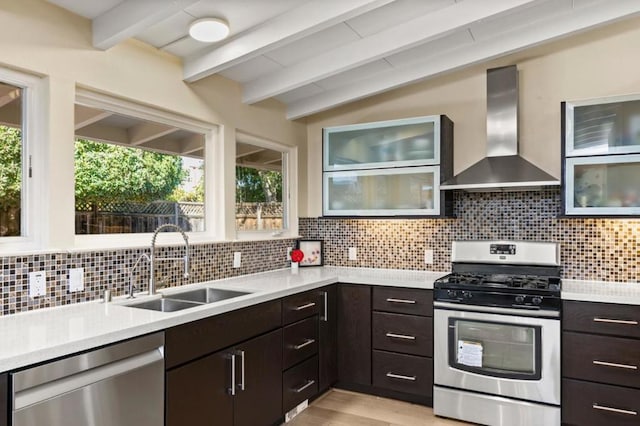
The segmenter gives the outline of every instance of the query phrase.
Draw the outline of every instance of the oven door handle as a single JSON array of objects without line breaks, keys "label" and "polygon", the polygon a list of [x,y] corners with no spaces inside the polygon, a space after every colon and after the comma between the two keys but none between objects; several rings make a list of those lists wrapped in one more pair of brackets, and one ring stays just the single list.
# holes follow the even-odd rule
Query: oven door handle
[{"label": "oven door handle", "polygon": [[560,312],[543,310],[539,310],[533,311],[520,309],[485,306],[471,305],[438,301],[434,301],[433,304],[434,308],[449,309],[461,311],[466,311],[488,313],[501,314],[515,316],[537,317],[552,318],[560,318]]}]

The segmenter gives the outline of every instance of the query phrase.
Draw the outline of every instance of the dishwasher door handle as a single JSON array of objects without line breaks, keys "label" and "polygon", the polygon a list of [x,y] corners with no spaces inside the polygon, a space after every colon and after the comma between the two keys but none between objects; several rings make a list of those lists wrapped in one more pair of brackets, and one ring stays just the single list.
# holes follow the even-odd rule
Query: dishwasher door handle
[{"label": "dishwasher door handle", "polygon": [[153,350],[79,373],[75,374],[20,391],[15,393],[14,400],[14,410],[18,410],[25,407],[53,398],[103,380],[118,376],[145,366],[159,362],[163,362],[162,348],[158,348]]}]

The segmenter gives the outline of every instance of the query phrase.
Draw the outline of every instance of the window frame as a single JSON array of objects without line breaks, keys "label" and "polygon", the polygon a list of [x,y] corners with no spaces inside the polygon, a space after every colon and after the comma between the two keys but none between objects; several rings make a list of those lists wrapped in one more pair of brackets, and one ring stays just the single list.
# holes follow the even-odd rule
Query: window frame
[{"label": "window frame", "polygon": [[[188,232],[189,242],[210,242],[219,241],[224,238],[223,230],[218,226],[221,221],[218,216],[220,209],[216,209],[213,200],[215,196],[215,185],[220,184],[215,172],[219,164],[219,135],[221,126],[212,123],[208,123],[155,107],[151,107],[105,94],[98,93],[82,88],[76,88],[75,104],[95,108],[99,108],[109,112],[168,125],[203,134],[205,139],[205,171],[204,175],[205,183],[205,230],[200,232]],[[149,246],[152,233],[85,234],[76,234],[73,226],[74,250],[137,247]],[[162,237],[162,243],[173,244],[181,244],[182,238],[176,233],[170,233]],[[122,241],[126,235],[126,244]]]},{"label": "window frame", "polygon": [[0,67],[0,81],[22,89],[22,113],[21,122],[22,144],[21,167],[22,171],[21,194],[21,236],[0,237],[0,250],[4,254],[8,252],[21,252],[41,249],[45,241],[48,227],[48,215],[38,213],[48,211],[47,198],[44,193],[44,184],[46,177],[45,160],[48,144],[48,128],[46,108],[47,100],[44,79],[37,76],[5,68]]},{"label": "window frame", "polygon": [[[298,205],[297,198],[298,162],[298,148],[294,146],[290,146],[255,136],[241,131],[236,131],[236,142],[241,142],[272,150],[281,152],[283,156],[282,162],[283,188],[282,192],[283,202],[283,226],[282,230],[254,230],[248,231],[238,230],[236,226],[235,207],[236,199],[235,194],[236,190],[235,173],[236,162],[234,165],[233,198],[234,203],[233,226],[236,239],[241,240],[289,239],[298,237]],[[234,143],[234,153],[236,144]]]}]

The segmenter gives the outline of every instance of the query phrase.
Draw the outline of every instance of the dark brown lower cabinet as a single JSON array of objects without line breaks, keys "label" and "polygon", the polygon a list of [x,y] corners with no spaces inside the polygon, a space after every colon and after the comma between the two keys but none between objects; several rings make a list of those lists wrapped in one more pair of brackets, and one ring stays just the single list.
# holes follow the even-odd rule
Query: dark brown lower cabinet
[{"label": "dark brown lower cabinet", "polygon": [[373,353],[373,385],[377,387],[421,396],[432,397],[433,379],[433,362],[432,358],[403,354],[374,350]]},{"label": "dark brown lower cabinet", "polygon": [[339,380],[341,384],[348,385],[352,384],[359,385],[371,385],[371,358],[372,354],[371,331],[371,287],[364,285],[340,284],[338,288],[338,331],[338,364]]},{"label": "dark brown lower cabinet", "polygon": [[338,319],[337,318],[337,285],[334,284],[320,289],[322,300],[322,308],[319,318],[319,389],[321,393],[338,381],[338,362],[337,353],[338,349],[337,334]]},{"label": "dark brown lower cabinet", "polygon": [[9,423],[9,411],[10,413],[9,404],[8,379],[8,374],[4,373],[0,375],[0,426],[7,426]]},{"label": "dark brown lower cabinet", "polygon": [[563,378],[562,385],[562,400],[563,424],[574,426],[628,426],[640,424],[640,390],[616,386]]},{"label": "dark brown lower cabinet", "polygon": [[231,348],[212,354],[169,371],[166,377],[166,426],[233,425],[270,425],[276,423],[282,414],[282,330],[278,329]]}]

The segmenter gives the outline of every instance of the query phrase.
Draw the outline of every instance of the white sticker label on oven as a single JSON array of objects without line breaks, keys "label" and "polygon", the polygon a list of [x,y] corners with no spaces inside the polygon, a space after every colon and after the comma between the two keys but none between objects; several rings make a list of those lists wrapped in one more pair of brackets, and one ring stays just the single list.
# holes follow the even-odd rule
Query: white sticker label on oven
[{"label": "white sticker label on oven", "polygon": [[459,340],[458,342],[457,359],[457,363],[463,365],[474,367],[482,367],[483,347],[481,343],[469,341]]}]

